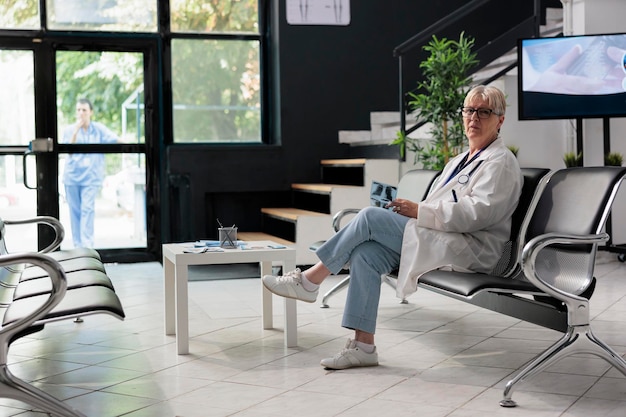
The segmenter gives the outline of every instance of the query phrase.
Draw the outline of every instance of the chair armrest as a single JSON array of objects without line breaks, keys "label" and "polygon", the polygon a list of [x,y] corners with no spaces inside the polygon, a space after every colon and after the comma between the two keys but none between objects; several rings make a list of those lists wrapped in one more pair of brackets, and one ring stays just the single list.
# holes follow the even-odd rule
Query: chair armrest
[{"label": "chair armrest", "polygon": [[50,227],[54,230],[55,235],[55,239],[45,248],[36,253],[48,253],[53,251],[57,249],[61,244],[64,238],[65,234],[64,228],[60,221],[54,217],[48,216],[37,216],[32,218],[27,219],[13,220],[3,220],[5,225],[15,225],[34,224],[32,223],[40,224],[44,224]]},{"label": "chair armrest", "polygon": [[606,233],[583,235],[573,235],[550,233],[537,236],[528,242],[524,247],[522,253],[521,265],[526,279],[538,288],[547,294],[567,304],[570,312],[582,308],[588,309],[588,299],[572,293],[563,290],[545,281],[537,272],[536,267],[537,257],[543,248],[553,245],[577,245],[590,244],[595,245],[605,242],[609,240],[609,235]]},{"label": "chair armrest", "polygon": [[25,330],[38,320],[42,318],[61,302],[66,293],[67,287],[67,282],[65,272],[58,262],[46,255],[37,253],[17,253],[17,254],[0,255],[0,266],[6,266],[23,263],[31,264],[40,267],[46,271],[51,282],[52,288],[47,299],[39,306],[27,315],[20,319],[3,325],[0,331],[0,358],[6,358],[9,345],[16,335]]},{"label": "chair armrest", "polygon": [[333,228],[335,232],[338,232],[341,228],[341,223],[344,217],[351,214],[356,214],[362,209],[351,208],[347,208],[339,211],[333,216],[332,225]]}]

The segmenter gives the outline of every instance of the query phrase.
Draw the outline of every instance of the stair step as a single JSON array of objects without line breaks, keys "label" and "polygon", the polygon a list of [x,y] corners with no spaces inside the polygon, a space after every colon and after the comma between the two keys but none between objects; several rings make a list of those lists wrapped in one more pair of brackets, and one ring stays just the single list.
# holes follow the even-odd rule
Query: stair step
[{"label": "stair step", "polygon": [[338,131],[338,140],[340,144],[361,145],[372,144],[372,138],[370,130],[349,130],[351,131],[343,130]]},{"label": "stair step", "polygon": [[346,167],[353,167],[364,166],[366,162],[366,158],[355,158],[351,159],[331,159],[323,160],[319,163],[323,166]]},{"label": "stair step", "polygon": [[303,184],[297,183],[292,185],[292,189],[302,191],[320,194],[330,194],[334,189],[341,188],[348,188],[354,186],[335,184],[321,184],[323,183],[315,184]]},{"label": "stair step", "polygon": [[262,215],[263,214],[279,219],[286,221],[293,222],[297,221],[298,217],[303,216],[326,216],[325,214],[317,212],[307,210],[292,208],[261,208]]},{"label": "stair step", "polygon": [[269,240],[281,244],[288,246],[292,246],[296,243],[285,239],[265,233],[261,232],[238,232],[237,236],[238,240],[247,241],[264,241]]},{"label": "stair step", "polygon": [[397,111],[385,111],[387,112],[379,111],[374,111],[370,113],[370,124],[374,125],[378,124],[379,125],[391,125],[395,126],[399,125],[400,121],[400,113]]},{"label": "stair step", "polygon": [[262,230],[255,235],[239,233],[239,239],[276,240],[281,239],[289,243],[282,243],[296,249],[296,265],[312,265],[318,261],[314,252],[310,250],[310,245],[315,242],[329,239],[334,233],[332,226],[332,215],[343,208],[361,208],[369,205],[369,190],[373,180],[390,184],[397,184],[399,175],[399,161],[394,159],[349,158],[351,159],[328,159],[320,161],[322,173],[320,183],[295,183],[291,185],[292,207],[271,207],[261,208]]},{"label": "stair step", "polygon": [[321,161],[321,182],[327,184],[338,184],[356,186],[363,186],[364,171],[368,160],[361,158],[356,159],[329,159]]}]

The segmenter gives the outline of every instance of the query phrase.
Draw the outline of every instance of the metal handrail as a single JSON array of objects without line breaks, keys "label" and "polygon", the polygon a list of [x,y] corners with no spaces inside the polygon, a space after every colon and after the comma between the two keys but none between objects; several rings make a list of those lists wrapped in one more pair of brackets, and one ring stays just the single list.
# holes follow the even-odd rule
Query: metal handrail
[{"label": "metal handrail", "polygon": [[[409,92],[405,92],[404,83],[404,67],[403,63],[405,55],[416,48],[424,45],[432,38],[432,34],[445,28],[473,12],[480,7],[492,0],[474,0],[441,19],[394,48],[393,55],[398,58],[399,66],[399,101],[400,123],[400,133],[405,136],[427,123],[424,121],[419,121],[408,129],[406,126],[406,110],[407,112],[406,97]],[[532,21],[534,36],[539,36],[539,30],[540,24],[539,19],[541,8],[541,0],[534,0],[534,11],[533,16],[529,19]],[[485,84],[490,83],[508,72],[517,66],[517,62],[510,65],[484,81]],[[490,48],[497,44],[494,40],[481,49]],[[520,26],[528,22],[526,21],[509,31],[513,32]],[[479,65],[472,73],[482,69]],[[406,155],[403,149],[402,155]]]},{"label": "metal handrail", "polygon": [[480,7],[492,0],[475,0],[461,7],[452,13],[441,19],[399,45],[394,50],[394,57],[399,57],[414,49],[414,48],[422,45],[431,38],[432,34],[437,31],[454,23],[458,20],[468,15],[479,7]]}]

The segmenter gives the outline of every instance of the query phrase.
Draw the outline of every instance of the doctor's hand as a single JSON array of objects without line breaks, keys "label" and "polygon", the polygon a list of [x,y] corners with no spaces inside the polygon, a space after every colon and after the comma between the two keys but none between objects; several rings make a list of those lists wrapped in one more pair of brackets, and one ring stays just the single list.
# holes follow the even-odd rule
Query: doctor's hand
[{"label": "doctor's hand", "polygon": [[387,204],[386,208],[392,208],[394,212],[395,212],[404,216],[413,218],[417,218],[418,212],[418,204],[406,199],[396,199]]}]

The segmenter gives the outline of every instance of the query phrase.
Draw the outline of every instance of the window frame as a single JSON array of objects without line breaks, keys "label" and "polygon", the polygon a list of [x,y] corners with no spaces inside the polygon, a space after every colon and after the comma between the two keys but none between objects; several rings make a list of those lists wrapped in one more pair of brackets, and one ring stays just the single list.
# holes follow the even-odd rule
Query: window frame
[{"label": "window frame", "polygon": [[[271,145],[270,139],[269,124],[266,119],[268,112],[269,101],[267,93],[270,83],[266,75],[270,73],[266,70],[268,51],[267,30],[269,19],[269,2],[262,0],[257,0],[257,11],[258,33],[244,32],[239,33],[231,32],[172,32],[171,27],[170,0],[157,0],[159,13],[159,33],[163,38],[163,59],[165,63],[163,70],[165,88],[167,92],[164,98],[164,105],[168,110],[164,119],[165,125],[165,145],[186,146],[232,147],[236,146],[241,147]],[[207,40],[255,41],[259,43],[260,108],[260,142],[174,142],[173,115],[174,106],[172,94],[172,41],[175,39]]]}]

